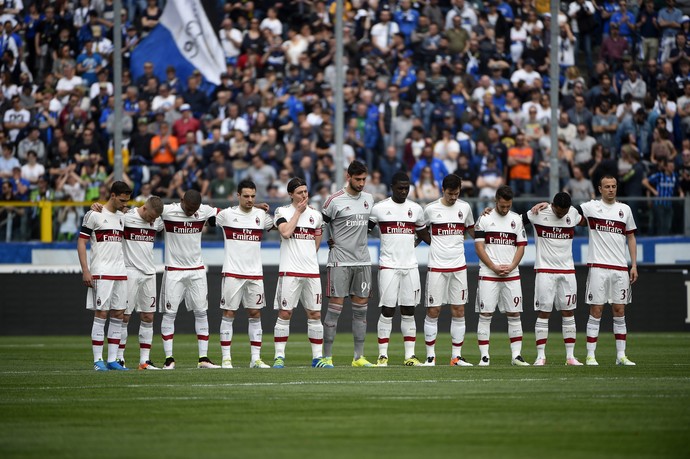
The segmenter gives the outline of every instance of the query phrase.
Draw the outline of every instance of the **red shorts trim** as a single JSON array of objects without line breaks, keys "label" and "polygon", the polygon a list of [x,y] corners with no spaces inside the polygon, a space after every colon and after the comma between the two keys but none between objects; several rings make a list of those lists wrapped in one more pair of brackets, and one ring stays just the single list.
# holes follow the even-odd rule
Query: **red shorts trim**
[{"label": "red shorts trim", "polygon": [[457,272],[462,271],[467,269],[466,265],[461,267],[455,268],[430,268],[429,267],[428,272]]},{"label": "red shorts trim", "polygon": [[284,276],[292,277],[296,277],[315,278],[319,278],[320,274],[301,273],[293,272],[279,272],[279,277],[286,277]]},{"label": "red shorts trim", "polygon": [[479,276],[479,280],[483,280],[495,282],[507,282],[511,281],[520,280],[520,276],[516,276],[503,278],[498,278],[486,276]]},{"label": "red shorts trim", "polygon": [[588,263],[588,267],[607,269],[621,271],[628,271],[628,268],[619,266],[603,264],[593,263]]},{"label": "red shorts trim", "polygon": [[552,269],[535,269],[536,274],[537,273],[542,273],[563,274],[575,274],[575,270],[574,269],[570,270]]},{"label": "red shorts trim", "polygon": [[166,266],[165,269],[167,271],[188,271],[205,269],[205,267],[203,266],[188,268],[174,267]]},{"label": "red shorts trim", "polygon": [[97,280],[119,280],[117,281],[123,280],[127,280],[127,276],[125,275],[94,275],[93,274],[92,279]]},{"label": "red shorts trim", "polygon": [[263,280],[263,276],[240,275],[239,274],[229,273],[222,273],[223,278],[224,277],[228,277],[241,279],[256,280]]}]

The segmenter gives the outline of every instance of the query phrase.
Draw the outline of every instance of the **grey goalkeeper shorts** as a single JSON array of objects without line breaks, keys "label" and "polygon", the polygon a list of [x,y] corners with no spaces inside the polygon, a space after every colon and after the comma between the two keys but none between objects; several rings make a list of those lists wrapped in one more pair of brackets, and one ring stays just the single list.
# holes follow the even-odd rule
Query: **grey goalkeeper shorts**
[{"label": "grey goalkeeper shorts", "polygon": [[327,268],[327,288],[326,293],[328,297],[343,298],[353,296],[364,298],[370,298],[372,277],[371,270],[371,266],[336,266]]}]

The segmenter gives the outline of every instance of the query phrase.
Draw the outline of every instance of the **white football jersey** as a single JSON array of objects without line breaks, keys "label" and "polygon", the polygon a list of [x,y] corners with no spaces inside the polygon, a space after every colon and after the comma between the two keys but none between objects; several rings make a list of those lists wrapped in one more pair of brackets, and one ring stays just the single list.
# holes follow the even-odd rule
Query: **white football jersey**
[{"label": "white football jersey", "polygon": [[273,220],[263,209],[253,208],[247,213],[238,206],[221,210],[216,217],[216,224],[222,228],[224,236],[224,260],[222,272],[238,278],[249,279],[263,279],[263,272],[261,254],[261,242],[265,230],[270,230],[273,226]]},{"label": "white football jersey", "polygon": [[100,276],[101,279],[126,280],[126,271],[123,252],[122,241],[124,229],[124,214],[120,212],[113,213],[104,208],[100,212],[88,211],[83,218],[83,222],[79,237],[85,239],[89,239],[91,247],[90,251],[89,270],[93,276]]},{"label": "white football jersey", "polygon": [[145,274],[150,275],[156,273],[153,257],[153,246],[155,241],[156,233],[164,229],[163,220],[159,217],[153,223],[149,223],[140,216],[138,208],[133,208],[125,214],[124,221],[124,235],[123,248],[125,263],[126,267],[136,269]]},{"label": "white football jersey", "polygon": [[[495,210],[489,214],[479,217],[475,227],[475,244],[485,243],[485,250],[490,259],[496,264],[511,264],[518,246],[527,246],[527,239],[521,216],[515,212],[509,211],[507,215],[502,216]],[[495,279],[505,279],[499,277],[480,260],[480,269],[479,276]],[[506,278],[519,278],[519,270],[517,266]]]},{"label": "white football jersey", "polygon": [[418,264],[415,252],[415,245],[416,231],[426,228],[423,210],[419,204],[409,200],[399,204],[388,198],[374,205],[369,220],[379,225],[381,234],[379,264],[380,268],[399,269],[409,269],[416,268]]},{"label": "white football jersey", "polygon": [[[281,237],[279,270],[281,275],[309,277],[319,277],[319,267],[315,239],[322,234],[322,214],[308,206],[300,217],[291,238],[286,239]],[[297,209],[291,204],[276,209],[274,218],[276,227],[289,221]]]},{"label": "white football jersey", "polygon": [[621,270],[627,270],[627,261],[625,256],[627,235],[634,232],[637,228],[629,206],[618,201],[611,205],[606,204],[600,200],[592,200],[581,205],[584,216],[587,220],[590,235],[587,262],[589,266]]},{"label": "white football jersey", "polygon": [[568,213],[562,218],[557,218],[550,205],[535,215],[530,211],[526,214],[528,219],[534,227],[536,238],[535,242],[536,250],[535,270],[539,272],[554,273],[575,273],[572,252],[572,244],[575,232],[575,228],[580,222],[582,217],[574,207],[570,207]]},{"label": "white football jersey", "polygon": [[450,272],[460,270],[466,266],[464,243],[466,231],[474,227],[474,219],[470,205],[465,201],[457,200],[453,206],[445,206],[440,199],[428,204],[424,211],[425,222],[429,227],[431,242],[429,253],[428,266],[430,271]]},{"label": "white football jersey", "polygon": [[167,269],[201,269],[205,267],[201,255],[201,240],[203,227],[207,220],[218,213],[218,209],[204,204],[191,216],[187,216],[179,203],[165,205],[161,217],[164,223],[165,231],[165,264]]}]

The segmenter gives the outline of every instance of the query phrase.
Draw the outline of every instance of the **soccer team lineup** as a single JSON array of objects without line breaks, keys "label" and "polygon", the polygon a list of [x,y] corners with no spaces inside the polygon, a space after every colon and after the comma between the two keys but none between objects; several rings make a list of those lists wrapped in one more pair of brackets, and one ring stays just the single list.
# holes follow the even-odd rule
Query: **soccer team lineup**
[{"label": "soccer team lineup", "polygon": [[[532,365],[543,366],[551,312],[560,311],[565,359],[554,357],[550,362],[572,366],[597,365],[596,348],[604,305],[611,304],[617,365],[636,365],[626,355],[625,305],[631,302],[631,286],[637,279],[635,224],[629,206],[616,200],[617,179],[607,175],[599,183],[600,198],[574,207],[565,191],[521,214],[512,211],[513,192],[509,186],[498,187],[493,206],[475,218],[470,204],[460,199],[461,177],[451,174],[443,178],[441,198],[423,207],[408,199],[411,179],[402,171],[391,178],[392,197],[376,202],[364,189],[369,170],[362,162],[354,161],[348,166],[344,188],[330,195],[320,212],[309,206],[306,181],[293,177],[286,186],[291,202],[269,213],[268,205],[255,203],[256,185],[247,179],[237,184],[238,205],[222,209],[203,204],[199,192],[189,189],[179,203],[165,204],[159,197],[151,196],[140,206],[127,209],[132,191],[123,181],[113,182],[107,203],[93,205],[83,218],[77,249],[87,294],[86,308],[94,313],[91,335],[94,371],[106,371],[175,369],[174,347],[175,319],[182,302],[194,316],[200,369],[229,369],[240,363],[232,360],[233,323],[240,305],[247,311],[251,369],[286,368],[291,317],[300,304],[306,313],[313,368],[333,368],[333,348],[339,318],[345,307],[351,308],[354,349],[352,367],[386,367],[395,311],[399,309],[404,352],[403,366],[474,366],[490,366],[491,321],[496,309],[507,317],[511,366],[530,366],[523,356],[522,288],[518,266],[527,246],[526,226],[533,226],[536,246],[534,297],[537,356]],[[220,365],[209,359],[208,285],[201,247],[202,229],[206,224],[220,228],[225,239],[221,286]],[[367,310],[372,293],[372,262],[366,241],[373,230],[380,234],[378,269],[378,357],[370,360],[364,355]],[[279,277],[274,298],[264,291],[261,243],[264,232],[273,230],[280,233]],[[571,246],[577,225],[589,230],[588,273],[586,285],[578,290]],[[479,361],[471,364],[462,355],[466,332],[465,307],[472,300],[478,315],[477,338]],[[274,358],[266,364],[261,355],[263,329],[260,315],[269,298],[278,314],[273,328]],[[444,305],[450,308],[452,355],[435,358],[438,321]],[[576,327],[574,312],[579,300],[590,308],[586,329],[586,359],[582,362],[575,357]],[[469,296],[464,241],[468,234],[473,240],[480,263],[476,299]],[[139,364],[124,361],[129,319],[136,311],[139,315]],[[164,236],[165,269],[157,296],[154,242],[158,231]],[[418,305],[426,308],[423,329],[427,358],[416,357],[417,326],[414,313]],[[158,315],[165,361],[159,367],[151,359],[156,311]],[[415,247],[422,242],[429,246],[426,286],[422,289]],[[327,227],[328,251],[325,292],[317,254]]]}]

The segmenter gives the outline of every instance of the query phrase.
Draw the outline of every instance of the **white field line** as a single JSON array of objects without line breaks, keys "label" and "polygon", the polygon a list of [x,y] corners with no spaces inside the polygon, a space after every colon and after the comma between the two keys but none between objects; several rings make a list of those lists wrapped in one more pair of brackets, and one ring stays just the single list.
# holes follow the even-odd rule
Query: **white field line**
[{"label": "white field line", "polygon": [[[177,384],[156,384],[156,388],[221,388],[244,387],[307,386],[330,385],[337,384],[360,385],[409,384],[410,380],[349,381],[332,380],[324,381],[303,381],[269,382],[225,383],[191,384],[184,382]],[[509,379],[498,378],[464,379],[439,379],[417,380],[414,383],[431,384],[464,383],[512,382],[563,381],[571,381],[571,378],[564,378],[531,378]],[[626,378],[616,377],[583,377],[577,376],[578,381],[610,381],[614,380],[625,381],[643,380],[648,381],[689,381],[690,377],[670,377],[642,378],[630,377]],[[63,386],[15,387],[3,387],[7,391],[31,391],[40,390],[49,391],[101,389],[97,384],[90,386]],[[150,388],[152,384],[126,384],[117,386],[123,389]]]}]

